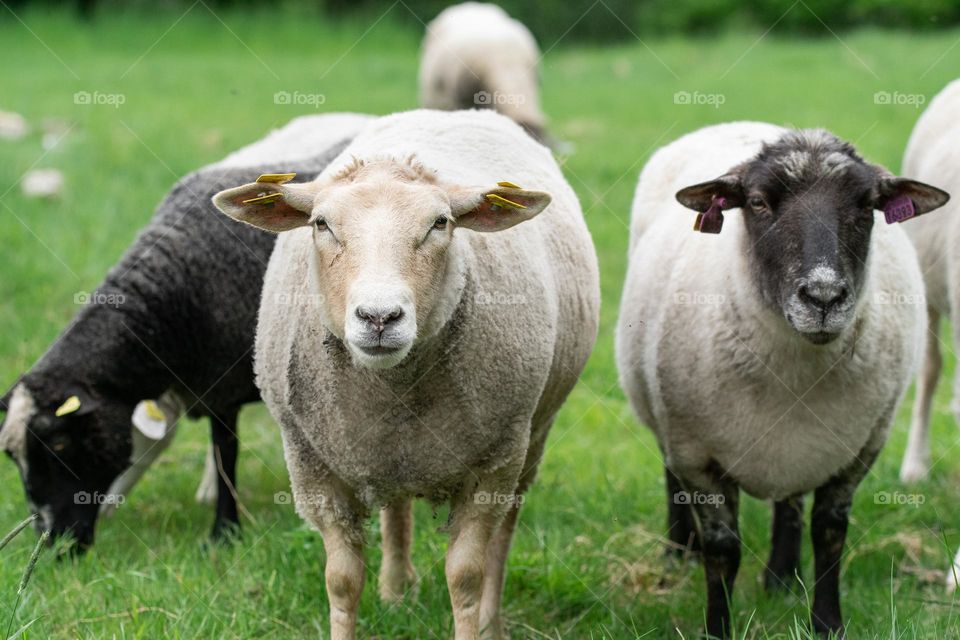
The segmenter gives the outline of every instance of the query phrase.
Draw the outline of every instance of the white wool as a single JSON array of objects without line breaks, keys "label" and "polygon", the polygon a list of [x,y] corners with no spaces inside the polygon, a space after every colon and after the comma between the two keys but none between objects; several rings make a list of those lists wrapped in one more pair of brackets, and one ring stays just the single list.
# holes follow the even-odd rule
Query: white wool
[{"label": "white wool", "polygon": [[[878,213],[873,232],[866,279],[856,322],[832,344],[816,347],[794,333],[779,313],[769,310],[762,302],[749,270],[745,231],[739,210],[726,211],[723,231],[718,236],[693,232],[695,213],[678,204],[674,195],[682,188],[718,177],[758,152],[762,142],[776,140],[785,130],[768,124],[741,122],[703,128],[659,150],[642,171],[633,206],[630,260],[617,335],[617,359],[623,386],[640,418],[656,433],[669,465],[680,475],[696,480],[712,460],[729,473],[748,494],[775,500],[816,488],[853,461],[873,435],[886,433],[895,407],[914,372],[926,326],[922,304],[875,304],[885,296],[922,296],[922,281],[914,252],[899,225],[887,225]],[[854,355],[842,355],[855,340]]]},{"label": "white wool", "polygon": [[419,80],[421,105],[428,108],[452,110],[483,104],[463,105],[465,88],[472,88],[467,92],[485,91],[491,94],[490,106],[519,122],[540,126],[544,126],[544,118],[540,110],[537,69],[540,57],[539,47],[529,30],[496,5],[473,2],[468,2],[445,9],[427,26],[421,60]]},{"label": "white wool", "polygon": [[295,161],[305,159],[327,150],[336,143],[354,136],[373,120],[372,116],[353,113],[330,113],[298,117],[279,129],[275,129],[261,139],[234,152],[211,166],[222,168],[236,168],[261,165],[271,162]]},{"label": "white wool", "polygon": [[[504,180],[552,194],[553,201],[539,217],[506,231],[484,234],[461,229],[455,232],[446,286],[462,286],[464,270],[476,292],[523,293],[524,305],[477,305],[468,297],[456,325],[461,339],[452,347],[467,360],[424,399],[412,390],[403,405],[421,406],[404,431],[385,431],[374,414],[371,425],[361,414],[383,404],[407,415],[408,410],[383,388],[384,383],[345,361],[328,358],[321,342],[326,334],[318,312],[303,306],[270,304],[279,295],[305,299],[311,295],[312,230],[306,227],[281,234],[266,274],[256,344],[256,372],[266,403],[283,428],[286,455],[299,512],[318,527],[326,517],[346,521],[349,515],[311,501],[311,491],[330,491],[328,474],[333,474],[369,509],[417,492],[441,500],[463,480],[465,461],[477,461],[476,473],[492,473],[510,459],[541,446],[552,419],[586,359],[596,333],[599,300],[597,263],[578,201],[547,149],[534,141],[514,122],[492,111],[442,112],[423,110],[382,117],[365,129],[317,179],[328,180],[356,158],[407,157],[412,154],[444,183],[461,186],[493,186]],[[422,478],[412,483],[381,481],[405,472]],[[294,410],[294,395],[312,404],[309,414]],[[406,462],[402,472],[390,467],[401,450]],[[337,393],[336,406],[322,400]]]},{"label": "white wool", "polygon": [[[936,186],[949,192],[954,197],[935,215],[923,216],[906,224],[907,231],[917,251],[926,288],[926,302],[935,317],[952,318],[954,350],[960,342],[960,322],[960,252],[956,240],[960,227],[960,200],[957,196],[960,191],[960,81],[952,81],[934,98],[919,119],[911,135],[904,158],[903,175]],[[907,483],[925,478],[930,470],[929,426],[935,389],[940,373],[940,356],[939,323],[935,326],[931,323],[927,353],[918,383],[908,442],[899,476]],[[956,571],[960,571],[960,550],[948,572],[947,585],[950,592],[956,588]],[[954,379],[952,408],[955,417],[960,417],[960,374]]]}]

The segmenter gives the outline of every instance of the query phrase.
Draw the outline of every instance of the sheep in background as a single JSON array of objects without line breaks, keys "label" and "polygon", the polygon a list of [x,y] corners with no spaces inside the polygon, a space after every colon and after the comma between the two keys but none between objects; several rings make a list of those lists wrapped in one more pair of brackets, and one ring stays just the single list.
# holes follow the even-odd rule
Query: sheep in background
[{"label": "sheep in background", "polygon": [[546,142],[545,118],[540,108],[538,69],[540,51],[534,38],[527,28],[496,5],[473,2],[466,2],[446,9],[427,25],[422,52],[419,79],[421,107],[446,110],[492,108],[516,121],[538,141]]},{"label": "sheep in background", "polygon": [[[932,403],[942,366],[939,330],[942,317],[953,318],[953,344],[960,346],[960,261],[957,245],[960,229],[957,216],[922,219],[908,226],[908,234],[917,251],[926,287],[926,303],[929,322],[924,360],[918,377],[908,442],[900,472],[901,480],[911,483],[927,478],[930,467],[929,429]],[[960,140],[960,80],[948,85],[933,99],[916,124],[906,150],[903,169],[904,175],[950,187],[960,187],[960,153],[956,150]],[[954,379],[951,409],[956,420],[960,421],[960,372]],[[960,571],[960,551],[947,574],[947,589],[953,591],[957,585],[957,576]],[[951,212],[957,211],[957,201],[947,206]]]},{"label": "sheep in background", "polygon": [[[920,304],[883,304],[922,295],[923,284],[915,254],[903,230],[876,217],[875,208],[902,219],[911,207],[921,214],[945,204],[948,194],[924,184],[896,177],[862,159],[850,145],[821,130],[792,131],[765,124],[744,122],[708,127],[685,136],[657,152],[643,170],[633,203],[630,260],[617,334],[617,361],[624,389],[641,420],[653,430],[663,451],[667,484],[670,540],[683,547],[695,539],[703,551],[707,585],[707,632],[717,637],[730,634],[729,599],[741,558],[737,519],[739,490],[775,502],[771,553],[764,578],[769,591],[789,583],[800,569],[803,495],[815,491],[811,528],[816,570],[812,616],[813,629],[820,634],[844,631],[839,600],[839,568],[853,494],[884,444],[897,406],[916,368],[926,328],[926,316]],[[682,206],[698,211],[697,228],[709,234],[693,234]],[[740,209],[724,219],[721,209]]]},{"label": "sheep in background", "polygon": [[[215,539],[239,526],[234,490],[237,451],[236,418],[241,405],[259,400],[252,369],[252,349],[261,283],[276,238],[209,213],[212,194],[239,180],[253,179],[268,169],[255,165],[266,162],[310,175],[318,173],[371,118],[350,113],[297,119],[267,138],[181,180],[160,205],[153,219],[58,339],[0,402],[7,416],[0,431],[0,445],[18,465],[30,510],[41,516],[37,526],[57,536],[71,534],[80,550],[92,545],[99,506],[106,512],[115,507],[172,439],[180,413],[211,418],[213,448],[220,459],[209,464],[198,497],[216,496]],[[222,468],[213,487],[209,476]]]},{"label": "sheep in background", "polygon": [[[257,335],[255,369],[265,402],[281,426],[297,511],[321,532],[327,554],[326,577],[333,639],[353,638],[364,579],[364,520],[380,507],[384,550],[379,594],[395,600],[415,580],[410,559],[412,497],[451,503],[446,571],[458,640],[505,636],[499,609],[507,556],[522,496],[533,480],[551,424],[578,377],[594,344],[598,324],[599,286],[596,256],[576,197],[549,152],[508,119],[491,111],[417,111],[382,118],[365,130],[314,182],[280,185],[250,184],[225,191],[214,199],[219,208],[232,217],[281,234],[266,275]],[[276,296],[315,302],[294,307],[272,304]],[[538,189],[526,191],[503,179]]]}]

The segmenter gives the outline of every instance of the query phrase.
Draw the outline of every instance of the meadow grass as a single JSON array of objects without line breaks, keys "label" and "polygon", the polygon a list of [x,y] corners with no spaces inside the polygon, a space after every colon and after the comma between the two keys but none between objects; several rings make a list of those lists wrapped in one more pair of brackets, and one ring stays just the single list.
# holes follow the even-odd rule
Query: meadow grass
[{"label": "meadow grass", "polygon": [[[691,39],[673,37],[605,46],[544,42],[543,100],[554,133],[575,147],[563,168],[581,200],[600,257],[604,303],[597,350],[554,427],[538,482],[528,496],[510,560],[504,604],[513,638],[694,638],[703,625],[703,570],[694,563],[667,563],[662,553],[665,500],[660,459],[653,437],[633,416],[616,381],[612,334],[625,270],[630,201],[639,170],[655,148],[699,126],[737,119],[757,119],[803,126],[823,126],[855,142],[867,157],[897,170],[918,108],[874,103],[876,91],[922,95],[928,101],[952,76],[960,61],[959,32],[924,34],[866,32],[804,40],[781,40],[774,31]],[[0,18],[0,55],[6,64],[0,109],[21,112],[39,129],[44,118],[60,119],[68,129],[60,144],[45,152],[36,131],[21,141],[0,143],[0,384],[12,383],[38,357],[77,311],[74,295],[94,288],[176,179],[316,107],[274,104],[275,91],[325,96],[320,110],[386,113],[415,107],[419,32],[397,26],[391,16],[328,25],[312,14],[217,12],[197,3],[185,16],[172,12],[112,15],[81,25],[65,14],[33,12]],[[0,553],[0,626],[16,629],[36,618],[22,638],[327,637],[321,540],[275,494],[289,490],[277,428],[261,405],[243,411],[239,495],[250,514],[243,539],[231,547],[206,547],[212,511],[193,502],[208,440],[206,424],[183,423],[178,440],[113,517],[100,523],[95,550],[76,561],[58,562],[43,554],[11,620],[18,584],[36,541],[23,533]],[[908,490],[897,481],[910,401],[901,407],[890,442],[856,497],[841,588],[851,638],[946,638],[958,635],[958,607],[942,589],[943,571],[960,539],[956,427],[948,409],[951,386],[945,381],[937,396],[932,434],[935,464],[930,480]],[[368,583],[359,614],[362,637],[447,638],[453,632],[442,566],[445,511],[420,504],[414,558],[422,579],[418,594],[401,606],[383,606],[376,597],[378,527],[371,520]],[[805,638],[808,609],[804,596],[767,597],[760,585],[769,532],[769,505],[749,498],[742,503],[743,562],[734,599],[734,619],[744,638]],[[58,167],[67,177],[63,196],[51,202],[26,199],[17,185],[25,170]],[[0,534],[27,515],[14,465],[0,464]],[[876,494],[896,491],[923,496],[921,506],[877,505]],[[720,106],[675,104],[677,91],[724,96]],[[124,96],[121,106],[75,104],[79,91]],[[810,544],[805,542],[803,577],[812,581]],[[953,377],[954,357],[949,353],[944,378]]]}]

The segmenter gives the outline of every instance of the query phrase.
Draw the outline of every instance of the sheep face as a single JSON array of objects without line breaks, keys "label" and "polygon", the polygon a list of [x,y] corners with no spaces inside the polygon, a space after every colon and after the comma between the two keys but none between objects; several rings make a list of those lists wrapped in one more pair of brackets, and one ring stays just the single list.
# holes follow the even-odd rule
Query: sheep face
[{"label": "sheep face", "polygon": [[[357,365],[377,369],[391,368],[403,361],[415,344],[420,331],[441,300],[459,293],[448,290],[454,285],[446,277],[451,247],[460,228],[483,232],[502,231],[535,216],[551,202],[549,194],[521,189],[511,185],[492,188],[451,186],[440,183],[433,174],[412,160],[381,159],[368,162],[357,161],[337,175],[321,182],[285,185],[254,183],[219,193],[213,201],[228,216],[274,232],[310,225],[312,237],[313,284],[320,300],[319,312],[325,327],[346,344]],[[265,206],[250,200],[278,193],[277,199]]]},{"label": "sheep face", "polygon": [[908,196],[918,214],[941,207],[950,197],[943,191],[921,183],[892,176],[886,170],[863,160],[851,145],[822,130],[791,131],[775,143],[766,144],[756,157],[734,168],[716,180],[683,189],[676,196],[683,205],[704,212],[721,198],[723,208],[740,207],[744,216],[745,240],[755,284],[763,301],[782,315],[790,327],[813,344],[826,344],[836,339],[853,323],[860,293],[864,288],[875,211]]},{"label": "sheep face", "polygon": [[62,536],[72,537],[74,550],[81,551],[93,544],[96,521],[100,505],[108,500],[123,498],[108,495],[111,482],[129,466],[131,453],[130,420],[132,408],[103,401],[89,392],[78,388],[49,392],[44,381],[19,383],[1,403],[8,411],[0,436],[0,445],[16,464],[20,473],[30,511],[39,516],[35,527],[51,532],[51,541]]}]

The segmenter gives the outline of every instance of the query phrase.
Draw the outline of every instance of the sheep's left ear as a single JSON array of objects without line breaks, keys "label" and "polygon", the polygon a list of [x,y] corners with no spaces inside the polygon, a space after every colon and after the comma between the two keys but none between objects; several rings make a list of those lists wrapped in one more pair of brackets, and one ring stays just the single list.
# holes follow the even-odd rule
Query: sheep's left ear
[{"label": "sheep's left ear", "polygon": [[523,189],[508,183],[502,183],[494,189],[474,188],[462,188],[452,189],[449,193],[451,210],[456,226],[482,232],[490,232],[501,231],[533,218],[543,211],[550,203],[552,198],[548,193]]},{"label": "sheep's left ear", "polygon": [[86,415],[97,409],[100,405],[99,401],[84,390],[80,389],[70,389],[65,395],[62,401],[54,411],[55,417],[64,417],[74,415],[79,416]]},{"label": "sheep's left ear", "polygon": [[[876,209],[884,210],[889,219],[892,212],[895,222],[905,220],[917,215],[927,213],[943,206],[950,200],[950,194],[938,188],[918,181],[886,174],[881,176],[879,187],[879,196],[875,205]],[[903,213],[891,211],[899,208]],[[910,214],[911,204],[914,211]]]},{"label": "sheep's left ear", "polygon": [[[308,225],[311,215],[317,191],[316,186],[312,183],[285,184],[272,181],[273,175],[266,175],[255,182],[219,192],[212,199],[214,205],[222,212],[232,218],[270,232],[277,233]],[[283,176],[292,174],[277,174]]]}]

